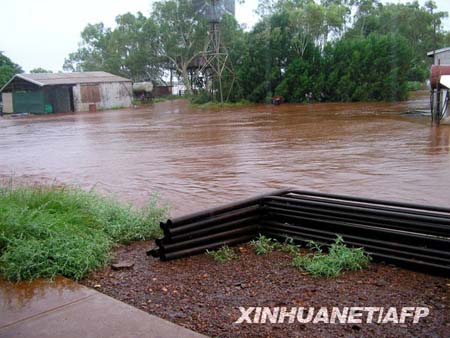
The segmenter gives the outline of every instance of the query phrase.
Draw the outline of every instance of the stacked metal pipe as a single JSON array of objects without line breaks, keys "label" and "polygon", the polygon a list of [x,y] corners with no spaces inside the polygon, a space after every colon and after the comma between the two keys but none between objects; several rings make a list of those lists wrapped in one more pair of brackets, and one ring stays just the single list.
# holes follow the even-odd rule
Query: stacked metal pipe
[{"label": "stacked metal pipe", "polygon": [[150,250],[148,254],[163,260],[168,260],[201,253],[207,250],[213,250],[225,245],[232,245],[247,242],[253,239],[259,231],[262,220],[261,203],[264,196],[281,196],[289,191],[287,190],[279,190],[267,195],[262,195],[193,214],[169,220],[160,224],[165,236],[161,239],[156,240],[159,249]]},{"label": "stacked metal pipe", "polygon": [[202,212],[166,221],[161,224],[165,236],[156,242],[158,248],[148,252],[153,256],[168,260],[196,254],[215,249],[225,245],[232,245],[250,241],[260,234],[279,239],[292,238],[298,243],[306,242],[312,240],[320,244],[329,245],[340,235],[344,238],[345,243],[351,246],[362,247],[375,259],[416,267],[425,267],[450,274],[450,209],[412,204],[294,190],[281,190],[268,194],[259,196]]}]

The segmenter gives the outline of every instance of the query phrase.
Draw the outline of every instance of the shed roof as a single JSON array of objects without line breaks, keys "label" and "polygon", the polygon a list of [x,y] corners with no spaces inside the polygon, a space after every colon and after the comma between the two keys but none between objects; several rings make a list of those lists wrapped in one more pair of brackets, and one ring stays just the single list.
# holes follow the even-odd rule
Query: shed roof
[{"label": "shed roof", "polygon": [[3,91],[12,82],[17,78],[30,82],[40,87],[55,85],[70,85],[92,83],[119,82],[131,82],[131,80],[102,71],[96,71],[92,72],[83,72],[61,73],[44,73],[22,74],[17,74],[6,83],[0,91]]},{"label": "shed roof", "polygon": [[433,54],[439,54],[445,52],[450,51],[450,47],[445,47],[447,48],[436,49],[438,50],[428,52],[427,55],[427,56],[431,57],[435,55]]}]

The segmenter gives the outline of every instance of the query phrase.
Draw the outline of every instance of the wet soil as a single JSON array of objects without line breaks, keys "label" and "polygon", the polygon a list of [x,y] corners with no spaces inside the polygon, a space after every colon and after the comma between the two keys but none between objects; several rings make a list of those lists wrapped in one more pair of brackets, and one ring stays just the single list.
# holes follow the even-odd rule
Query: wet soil
[{"label": "wet soil", "polygon": [[[256,255],[248,244],[238,247],[239,259],[224,263],[217,263],[210,256],[202,255],[166,262],[146,256],[145,252],[153,246],[153,242],[142,242],[116,248],[115,255],[116,260],[134,261],[135,265],[130,269],[118,271],[108,268],[93,274],[81,283],[145,311],[204,334],[214,337],[405,337],[448,337],[450,330],[450,279],[416,272],[380,263],[371,263],[367,271],[347,272],[334,279],[315,278],[290,266],[291,258],[287,253],[277,252],[261,256]],[[408,321],[404,324],[312,324],[289,323],[279,324],[238,324],[234,323],[240,316],[239,306],[247,308],[252,306],[273,307],[342,307],[346,306],[377,307],[428,307],[431,313],[416,324]]]}]

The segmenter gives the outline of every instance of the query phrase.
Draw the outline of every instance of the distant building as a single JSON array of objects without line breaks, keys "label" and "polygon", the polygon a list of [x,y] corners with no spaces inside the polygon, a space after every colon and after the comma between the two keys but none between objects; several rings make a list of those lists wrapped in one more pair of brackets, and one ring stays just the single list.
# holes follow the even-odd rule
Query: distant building
[{"label": "distant building", "polygon": [[436,49],[438,50],[428,52],[427,55],[429,57],[434,57],[433,64],[438,65],[450,65],[450,47],[446,47],[448,48]]},{"label": "distant building", "polygon": [[154,86],[153,91],[153,96],[156,97],[162,97],[172,95],[173,87],[174,86]]},{"label": "distant building", "polygon": [[0,90],[3,100],[3,113],[36,113],[69,112],[90,111],[132,106],[132,84],[131,80],[101,71],[94,72],[83,72],[46,74],[17,74],[7,83]]},{"label": "distant building", "polygon": [[184,84],[180,83],[174,83],[174,85],[172,87],[172,95],[181,95],[185,94],[186,90],[186,86]]}]

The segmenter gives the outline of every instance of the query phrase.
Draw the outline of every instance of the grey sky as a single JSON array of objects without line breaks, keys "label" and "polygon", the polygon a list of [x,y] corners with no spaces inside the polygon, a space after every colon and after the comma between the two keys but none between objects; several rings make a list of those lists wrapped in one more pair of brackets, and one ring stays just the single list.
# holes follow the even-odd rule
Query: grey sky
[{"label": "grey sky", "polygon": [[[75,1],[59,0],[16,0],[10,1],[2,0],[0,7],[0,49],[15,62],[22,66],[26,72],[37,67],[41,67],[55,71],[61,70],[64,59],[69,53],[76,50],[80,39],[80,32],[89,23],[103,22],[107,26],[113,26],[115,17],[120,14],[128,12],[136,13],[140,11],[148,16],[153,0],[79,0]],[[258,0],[245,0],[245,4],[237,5],[237,20],[250,26],[258,20],[254,11],[257,6]],[[450,11],[450,0],[436,0],[439,10]],[[450,21],[448,18],[444,23],[446,29],[450,31]],[[408,2],[405,0],[393,1],[388,2]],[[425,0],[418,1],[423,4]]]}]

